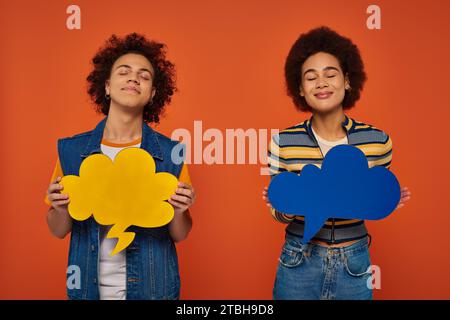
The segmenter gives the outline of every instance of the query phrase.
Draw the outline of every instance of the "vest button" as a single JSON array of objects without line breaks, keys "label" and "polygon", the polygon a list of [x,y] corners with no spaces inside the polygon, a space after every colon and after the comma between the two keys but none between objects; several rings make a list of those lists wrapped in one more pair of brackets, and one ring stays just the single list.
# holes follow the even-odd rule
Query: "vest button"
[{"label": "vest button", "polygon": [[91,251],[95,251],[95,246],[93,245],[91,245]]}]

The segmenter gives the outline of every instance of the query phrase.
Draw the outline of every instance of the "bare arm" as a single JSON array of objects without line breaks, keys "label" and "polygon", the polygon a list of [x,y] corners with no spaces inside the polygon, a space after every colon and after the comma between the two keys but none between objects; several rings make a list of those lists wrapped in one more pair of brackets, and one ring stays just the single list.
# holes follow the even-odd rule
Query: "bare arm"
[{"label": "bare arm", "polygon": [[47,223],[52,234],[56,237],[62,239],[71,231],[72,227],[72,219],[69,214],[68,210],[68,206],[69,200],[68,196],[60,193],[63,188],[59,182],[61,181],[61,177],[57,177],[57,179],[50,184],[47,193],[48,198],[51,203],[51,207],[49,209],[47,213]]}]

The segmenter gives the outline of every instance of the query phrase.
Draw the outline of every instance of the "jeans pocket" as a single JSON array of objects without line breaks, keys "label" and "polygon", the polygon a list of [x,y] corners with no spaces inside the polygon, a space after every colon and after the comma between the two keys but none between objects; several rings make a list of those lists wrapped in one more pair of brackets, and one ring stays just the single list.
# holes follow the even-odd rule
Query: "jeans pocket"
[{"label": "jeans pocket", "polygon": [[304,257],[302,249],[302,244],[299,243],[295,241],[291,241],[287,240],[286,241],[282,249],[282,251],[279,260],[280,264],[286,267],[291,268],[299,266],[302,262]]},{"label": "jeans pocket", "polygon": [[371,264],[368,249],[359,253],[350,255],[345,255],[344,260],[344,267],[349,275],[355,277],[361,277],[367,275],[371,275],[372,273],[371,268]]}]

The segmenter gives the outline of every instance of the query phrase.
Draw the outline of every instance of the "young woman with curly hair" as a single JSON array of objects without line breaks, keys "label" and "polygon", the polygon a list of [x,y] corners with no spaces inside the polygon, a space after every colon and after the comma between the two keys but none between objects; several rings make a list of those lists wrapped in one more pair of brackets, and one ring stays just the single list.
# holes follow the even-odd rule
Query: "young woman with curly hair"
[{"label": "young woman with curly hair", "polygon": [[[349,144],[357,147],[363,151],[371,167],[376,166],[390,167],[392,158],[392,140],[387,134],[373,126],[355,120],[347,116],[345,111],[353,107],[360,96],[366,77],[362,60],[357,46],[349,39],[340,35],[327,27],[319,27],[301,35],[293,45],[287,57],[285,65],[285,76],[288,94],[300,111],[311,112],[312,116],[307,120],[283,130],[271,140],[268,159],[271,177],[283,171],[291,171],[299,174],[305,165],[312,164],[320,167],[327,152],[336,145]],[[266,187],[263,191],[263,197],[276,220],[287,224],[284,244],[279,260],[273,292],[273,299],[372,299],[372,291],[370,283],[371,265],[369,254],[370,237],[363,220],[329,219],[309,243],[303,243],[304,217],[291,215],[274,210],[269,204]],[[411,196],[408,188],[403,188],[399,208]]]},{"label": "young woman with curly hair", "polygon": [[[46,202],[50,206],[47,216],[47,222],[52,234],[61,239],[71,232],[69,255],[69,269],[78,270],[80,278],[77,284],[67,286],[67,296],[71,299],[179,299],[180,283],[176,250],[174,243],[186,238],[192,227],[192,221],[189,210],[195,199],[195,192],[191,185],[186,165],[173,163],[170,150],[178,143],[153,130],[147,123],[158,123],[162,112],[176,90],[174,65],[165,58],[165,45],[148,39],[141,35],[133,33],[121,38],[113,35],[92,59],[93,69],[87,78],[88,84],[88,92],[94,103],[97,111],[106,116],[93,130],[58,140],[58,160],[47,191]],[[113,160],[118,151],[128,147],[139,147],[149,152],[155,160],[156,170],[168,172],[178,177],[179,181],[177,190],[168,201],[174,208],[174,218],[169,224],[162,227],[149,229],[132,226],[126,230],[136,232],[135,238],[128,248],[113,256],[109,255],[117,241],[116,237],[109,240],[106,236],[110,227],[99,225],[93,218],[83,221],[72,220],[68,212],[69,197],[60,193],[63,187],[60,183],[62,176],[71,174],[78,175],[82,160],[93,153],[103,153]]]}]

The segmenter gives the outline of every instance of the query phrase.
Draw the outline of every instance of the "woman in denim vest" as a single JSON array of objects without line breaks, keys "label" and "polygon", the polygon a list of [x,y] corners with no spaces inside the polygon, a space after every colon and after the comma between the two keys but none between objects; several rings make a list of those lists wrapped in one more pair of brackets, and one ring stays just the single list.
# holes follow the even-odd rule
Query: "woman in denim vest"
[{"label": "woman in denim vest", "polygon": [[[192,221],[189,210],[195,199],[195,192],[190,183],[186,165],[172,159],[172,151],[178,144],[149,127],[147,123],[159,123],[159,117],[176,89],[174,65],[165,58],[165,45],[148,39],[141,35],[133,33],[121,38],[113,35],[92,59],[93,69],[87,78],[88,92],[94,103],[98,112],[106,116],[93,130],[58,140],[58,160],[47,193],[46,201],[50,206],[47,216],[47,223],[52,234],[61,239],[71,232],[67,277],[67,294],[69,299],[179,299],[180,283],[177,256],[174,243],[186,238],[192,227]],[[61,175],[78,175],[81,162],[90,154],[103,153],[113,160],[116,153],[126,147],[139,147],[150,153],[154,158],[157,172],[168,172],[178,177],[179,182],[177,190],[168,201],[174,208],[174,219],[167,225],[155,228],[130,227],[126,230],[137,233],[134,240],[125,250],[111,257],[108,252],[115,246],[117,239],[107,239],[108,227],[99,225],[92,217],[84,221],[73,220],[68,213],[69,197],[62,194]]]},{"label": "woman in denim vest", "polygon": [[[366,156],[370,167],[380,165],[389,169],[392,157],[392,143],[390,137],[379,129],[347,117],[344,111],[351,108],[359,98],[366,76],[358,48],[350,40],[325,27],[320,27],[301,35],[293,45],[286,60],[285,73],[288,94],[300,111],[313,113],[310,119],[281,131],[271,142],[269,156],[269,169],[272,177],[281,172],[288,171],[300,173],[304,165],[311,164],[320,166],[326,153],[334,146],[341,144],[349,144],[360,148]],[[302,242],[305,223],[304,218],[276,211],[269,204],[266,187],[263,191],[263,196],[275,219],[283,223],[287,223],[285,240],[279,260],[273,292],[274,299],[372,299],[371,266],[369,254],[370,237],[362,220],[338,219],[330,218],[309,243]],[[399,208],[411,196],[408,188],[402,188]],[[326,195],[322,195],[323,201],[327,201]]]}]

